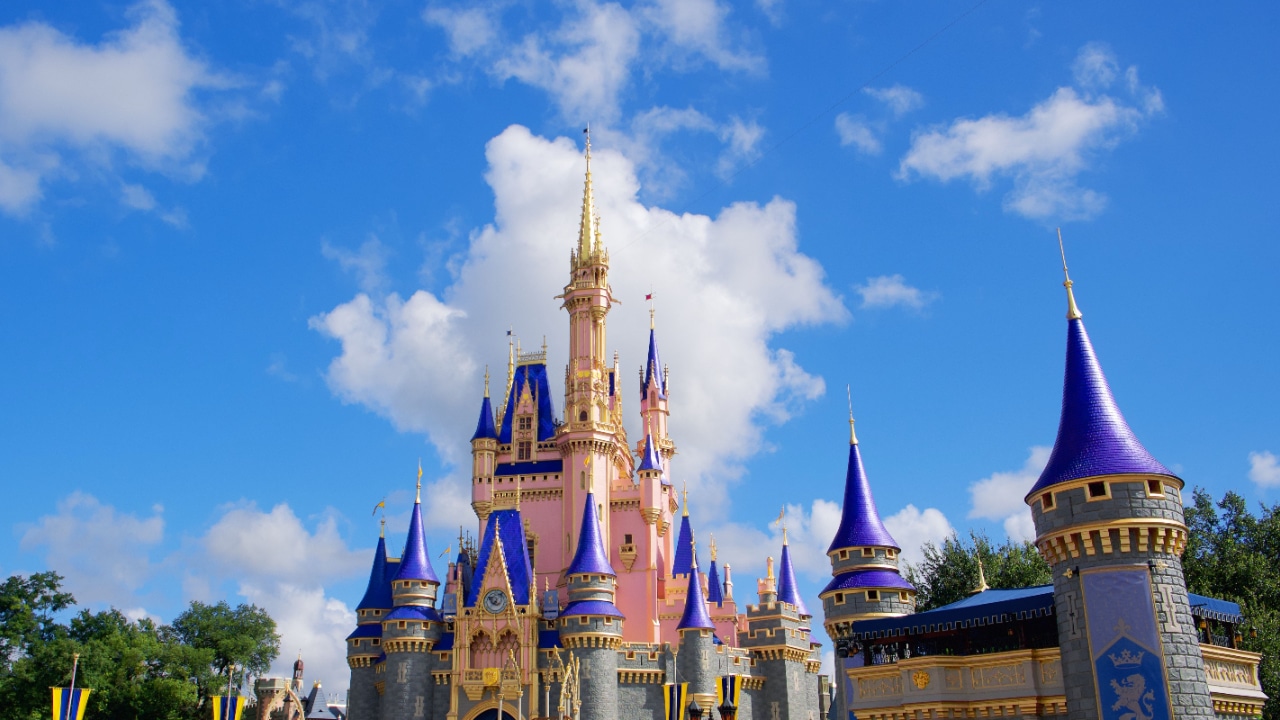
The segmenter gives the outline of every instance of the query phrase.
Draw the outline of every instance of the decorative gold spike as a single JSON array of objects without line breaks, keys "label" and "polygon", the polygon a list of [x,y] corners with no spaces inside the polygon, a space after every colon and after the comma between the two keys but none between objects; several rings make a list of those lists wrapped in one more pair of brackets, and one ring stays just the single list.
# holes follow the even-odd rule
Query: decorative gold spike
[{"label": "decorative gold spike", "polygon": [[978,556],[979,581],[977,587],[971,591],[971,594],[975,594],[983,592],[990,588],[985,579],[985,574],[981,556]]},{"label": "decorative gold spike", "polygon": [[682,517],[688,517],[688,499],[687,481],[683,481],[682,498],[683,499],[682,506]]},{"label": "decorative gold spike", "polygon": [[1072,320],[1081,319],[1082,317],[1075,300],[1073,292],[1073,283],[1069,277],[1067,265],[1065,258],[1065,252],[1060,227],[1057,232],[1062,260],[1065,280],[1064,285],[1067,291],[1068,307],[1067,319]]},{"label": "decorative gold spike", "polygon": [[857,445],[858,441],[856,437],[855,428],[854,426],[855,422],[853,414],[851,398],[851,386],[847,385],[847,390],[849,409],[850,439],[850,445]]},{"label": "decorative gold spike", "polygon": [[486,364],[485,370],[484,381],[484,397],[489,399],[489,381],[490,379],[489,368]]},{"label": "decorative gold spike", "polygon": [[421,487],[421,480],[423,472],[422,470],[420,457],[418,463],[416,486],[415,504],[420,503]]},{"label": "decorative gold spike", "polygon": [[386,521],[384,516],[380,521],[380,538],[385,539],[385,529]]},{"label": "decorative gold spike", "polygon": [[714,540],[714,536],[713,533],[710,537],[709,543],[711,560],[713,561],[717,560],[717,547]]},{"label": "decorative gold spike", "polygon": [[589,126],[584,130],[585,138],[585,162],[586,168],[582,214],[581,218],[577,260],[580,268],[590,263],[597,234],[591,170],[590,166],[591,156]]}]

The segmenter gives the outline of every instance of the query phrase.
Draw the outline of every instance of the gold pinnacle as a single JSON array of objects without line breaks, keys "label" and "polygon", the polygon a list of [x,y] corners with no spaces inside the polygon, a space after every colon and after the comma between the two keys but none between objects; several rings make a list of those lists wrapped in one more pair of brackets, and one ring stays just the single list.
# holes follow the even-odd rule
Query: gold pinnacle
[{"label": "gold pinnacle", "polygon": [[1062,260],[1065,280],[1064,285],[1067,291],[1068,305],[1067,319],[1072,320],[1081,319],[1082,316],[1076,304],[1073,292],[1073,283],[1069,277],[1067,265],[1065,258],[1065,252],[1060,227],[1057,232]]},{"label": "gold pinnacle", "polygon": [[849,409],[850,439],[850,445],[858,445],[854,426],[855,422],[853,414],[851,398],[851,386],[847,384],[847,390]]}]

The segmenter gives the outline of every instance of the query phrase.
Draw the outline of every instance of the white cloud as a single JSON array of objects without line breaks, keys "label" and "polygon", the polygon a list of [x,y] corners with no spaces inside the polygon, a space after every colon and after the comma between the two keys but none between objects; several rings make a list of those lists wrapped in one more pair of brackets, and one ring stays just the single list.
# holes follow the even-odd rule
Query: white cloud
[{"label": "white cloud", "polygon": [[1120,71],[1118,62],[1114,55],[1106,45],[1099,43],[1088,43],[1080,50],[1072,66],[1073,76],[1077,85],[1082,88],[1089,89],[1105,89],[1111,86],[1118,76]]},{"label": "white cloud", "polygon": [[882,144],[863,116],[840,113],[835,120],[835,127],[842,146],[855,146],[860,152],[871,155],[878,155],[882,150]]},{"label": "white cloud", "polygon": [[900,84],[884,88],[866,88],[864,92],[887,106],[895,117],[900,117],[914,110],[924,106],[924,97],[920,92]]},{"label": "white cloud", "polygon": [[[725,485],[741,473],[741,462],[760,450],[764,422],[786,418],[796,405],[823,392],[822,380],[806,372],[785,349],[770,346],[775,334],[797,326],[841,321],[848,315],[817,262],[799,252],[792,202],[734,203],[714,217],[674,213],[637,202],[638,185],[631,161],[614,151],[595,149],[593,174],[604,239],[612,257],[610,281],[620,304],[611,312],[609,344],[620,351],[625,381],[643,361],[649,317],[640,299],[652,288],[657,302],[658,337],[664,359],[671,367],[671,428],[681,452],[672,470],[677,480],[687,479],[701,506],[728,512]],[[439,296],[420,290],[407,297],[361,295],[311,320],[311,327],[342,342],[342,351],[329,366],[327,380],[338,397],[371,408],[403,430],[425,433],[448,463],[464,460],[480,401],[481,377],[486,361],[498,371],[506,359],[505,328],[512,326],[530,348],[547,336],[554,386],[567,348],[567,320],[553,299],[567,276],[565,260],[576,238],[581,202],[583,165],[579,147],[567,139],[548,141],[514,125],[487,144],[488,180],[495,194],[496,221],[474,232],[455,282]],[[456,479],[437,484],[465,514],[468,488]],[[624,382],[630,436],[636,436],[635,385]]]},{"label": "white cloud", "polygon": [[745,51],[730,49],[726,36],[725,19],[729,13],[729,7],[713,0],[650,0],[636,10],[657,28],[661,36],[674,48],[703,56],[724,70],[761,71],[765,64],[763,58]]},{"label": "white cloud", "polygon": [[447,36],[451,52],[460,57],[471,56],[493,45],[498,40],[498,33],[494,19],[487,8],[477,6],[458,9],[435,7],[425,8],[422,16],[425,23],[443,28]]},{"label": "white cloud", "polygon": [[912,504],[908,504],[900,511],[883,519],[885,527],[901,548],[901,558],[903,562],[917,565],[923,560],[922,547],[927,542],[939,545],[955,531],[943,513],[935,508],[927,508],[922,511]]},{"label": "white cloud", "polygon": [[997,472],[970,485],[971,507],[967,517],[1001,521],[1009,539],[1016,541],[1035,540],[1035,531],[1030,511],[1023,499],[1033,486],[1047,463],[1052,449],[1045,446],[1035,446],[1030,449],[1028,457],[1021,469],[1015,471]]},{"label": "white cloud", "polygon": [[138,602],[137,594],[151,577],[154,569],[149,553],[163,540],[165,524],[162,507],[154,507],[150,518],[119,512],[112,506],[103,504],[91,495],[75,492],[58,502],[56,514],[42,516],[35,525],[23,530],[20,544],[23,550],[43,550],[46,566],[62,574],[66,580],[65,586],[81,604],[106,604],[121,607],[135,606]]},{"label": "white cloud", "polygon": [[1275,454],[1267,451],[1249,453],[1250,468],[1249,479],[1261,488],[1267,488],[1280,486],[1280,462]]},{"label": "white cloud", "polygon": [[355,251],[333,245],[327,240],[322,240],[321,251],[325,258],[335,261],[341,269],[355,276],[359,287],[365,292],[377,292],[383,289],[387,283],[386,268],[389,252],[377,236],[371,234],[361,246]]},{"label": "white cloud", "polygon": [[745,121],[734,115],[719,131],[719,138],[728,145],[718,161],[717,174],[723,179],[729,178],[740,165],[753,163],[760,155],[759,144],[765,133],[765,129],[754,120]]},{"label": "white cloud", "polygon": [[83,44],[41,21],[0,28],[0,207],[11,214],[22,214],[41,198],[41,185],[71,160],[102,163],[116,151],[145,168],[196,179],[204,171],[201,163],[191,158],[201,143],[207,119],[195,102],[198,89],[226,87],[228,80],[217,76],[181,44],[175,10],[162,0],[136,4],[129,13],[134,26],[108,35],[97,44]]},{"label": "white cloud", "polygon": [[1021,117],[993,114],[976,119],[959,118],[946,127],[917,133],[899,168],[899,178],[928,177],[945,182],[966,177],[981,191],[990,187],[994,178],[1011,177],[1014,186],[1004,199],[1005,210],[1031,218],[1090,218],[1103,210],[1106,196],[1077,184],[1078,175],[1087,170],[1098,151],[1110,148],[1138,129],[1142,122],[1163,108],[1158,89],[1143,88],[1137,81],[1136,69],[1130,68],[1127,100],[1101,94],[1116,78],[1109,68],[1115,61],[1098,46],[1089,44],[1078,55],[1076,76],[1082,88],[1061,87]]},{"label": "white cloud", "polygon": [[863,284],[854,287],[862,299],[861,308],[886,308],[901,306],[920,311],[939,296],[936,292],[926,292],[906,284],[903,276],[899,274],[887,276],[879,276],[870,278]]}]

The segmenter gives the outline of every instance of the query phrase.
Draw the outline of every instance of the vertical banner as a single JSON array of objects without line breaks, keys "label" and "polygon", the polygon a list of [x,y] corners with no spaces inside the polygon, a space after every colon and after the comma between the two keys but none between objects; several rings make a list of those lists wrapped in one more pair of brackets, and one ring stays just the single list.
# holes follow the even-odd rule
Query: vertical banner
[{"label": "vertical banner", "polygon": [[673,684],[669,683],[664,685],[665,720],[681,720],[687,703],[687,683]]},{"label": "vertical banner", "polygon": [[92,690],[84,688],[56,688],[52,689],[52,716],[54,720],[82,720],[84,715],[88,697]]},{"label": "vertical banner", "polygon": [[1093,666],[1100,720],[1171,720],[1172,715],[1149,571],[1144,565],[1086,570],[1081,574],[1090,653]]},{"label": "vertical banner", "polygon": [[737,675],[726,675],[719,678],[716,686],[717,694],[717,705],[719,706],[727,704],[735,708],[739,707],[739,702],[741,683],[741,677]]},{"label": "vertical banner", "polygon": [[246,696],[216,696],[212,698],[213,702],[213,720],[241,720],[241,715],[245,705],[246,700]]}]

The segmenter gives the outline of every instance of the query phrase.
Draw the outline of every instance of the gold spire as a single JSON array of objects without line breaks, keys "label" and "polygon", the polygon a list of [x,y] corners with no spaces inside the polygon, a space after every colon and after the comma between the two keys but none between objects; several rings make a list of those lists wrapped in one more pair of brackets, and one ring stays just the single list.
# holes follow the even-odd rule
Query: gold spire
[{"label": "gold spire", "polygon": [[416,489],[415,504],[420,503],[421,489],[421,480],[423,472],[422,470],[420,458],[419,457],[417,473]]},{"label": "gold spire", "polygon": [[384,516],[380,521],[380,538],[385,539],[385,529],[386,521]]},{"label": "gold spire", "polygon": [[858,441],[856,437],[855,428],[855,422],[853,414],[851,398],[851,386],[847,385],[847,391],[849,407],[850,442],[851,445],[857,445]]},{"label": "gold spire", "polygon": [[783,544],[785,547],[788,543],[787,534],[787,529],[785,523],[785,504],[781,509],[778,517],[775,522],[780,526],[783,537]]},{"label": "gold spire", "polygon": [[489,382],[490,378],[488,366],[486,364],[484,379],[484,397],[489,399]]},{"label": "gold spire", "polygon": [[649,309],[650,325],[650,329],[653,330],[655,326],[654,318],[655,314],[655,309],[651,306]]},{"label": "gold spire", "polygon": [[1065,252],[1060,227],[1057,232],[1063,264],[1064,276],[1064,287],[1066,288],[1068,301],[1068,308],[1067,319],[1072,320],[1080,319],[1082,316],[1076,304],[1073,293],[1073,283],[1069,276],[1065,256]]},{"label": "gold spire", "polygon": [[684,481],[683,485],[682,496],[683,501],[682,504],[682,517],[688,517],[688,499],[687,481]]},{"label": "gold spire", "polygon": [[979,579],[977,587],[971,591],[971,594],[975,594],[983,592],[990,588],[985,579],[985,574],[980,553],[977,558],[978,562],[979,575]]},{"label": "gold spire", "polygon": [[771,581],[775,579],[774,570],[774,560],[770,555],[767,559],[767,571],[766,580]]},{"label": "gold spire", "polygon": [[717,561],[717,547],[714,539],[714,535],[712,534],[709,541],[710,555],[712,561]]},{"label": "gold spire", "polygon": [[585,159],[586,167],[584,191],[578,249],[577,253],[579,266],[585,265],[594,252],[598,233],[597,226],[597,215],[595,211],[590,163],[591,157],[589,126],[584,131],[585,137]]}]

